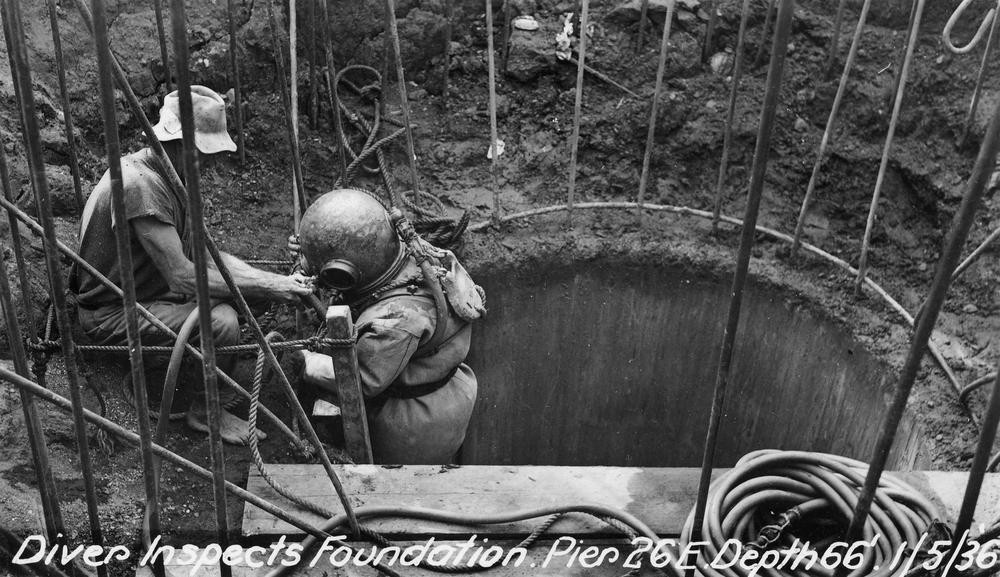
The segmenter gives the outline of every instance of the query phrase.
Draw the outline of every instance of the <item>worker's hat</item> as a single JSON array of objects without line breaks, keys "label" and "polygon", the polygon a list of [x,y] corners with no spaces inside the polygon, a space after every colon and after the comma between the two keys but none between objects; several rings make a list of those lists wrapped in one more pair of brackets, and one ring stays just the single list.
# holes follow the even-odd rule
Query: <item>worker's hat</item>
[{"label": "worker's hat", "polygon": [[[195,132],[195,144],[199,151],[206,154],[213,154],[225,151],[232,152],[237,150],[237,146],[233,141],[227,131],[225,102],[219,94],[205,86],[191,85],[191,93]],[[173,91],[165,97],[160,113],[159,121],[153,128],[154,133],[161,142],[182,139],[182,133],[178,91]]]}]

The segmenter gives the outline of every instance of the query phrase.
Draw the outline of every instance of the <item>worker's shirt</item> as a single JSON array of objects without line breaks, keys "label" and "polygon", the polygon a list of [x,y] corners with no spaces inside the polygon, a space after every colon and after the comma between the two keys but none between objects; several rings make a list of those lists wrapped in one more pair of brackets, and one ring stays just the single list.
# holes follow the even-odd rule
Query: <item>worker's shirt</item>
[{"label": "worker's shirt", "polygon": [[[464,361],[470,346],[471,326],[455,316],[450,310],[446,317],[445,340],[433,351],[421,351],[420,355],[414,356],[420,345],[431,340],[437,320],[436,307],[430,292],[421,286],[412,294],[405,288],[392,291],[360,313],[356,321],[358,329],[357,355],[364,394],[368,397],[374,397],[395,382],[397,386],[420,385],[442,380]],[[419,274],[419,269],[411,259],[397,278]]]},{"label": "worker's shirt", "polygon": [[[121,159],[126,221],[144,217],[151,217],[176,228],[185,250],[189,252],[186,216],[186,200],[174,192],[159,160],[148,147]],[[100,272],[122,287],[121,270],[114,227],[118,225],[113,217],[110,173],[106,171],[87,201],[81,221],[80,255]],[[131,236],[132,274],[136,285],[137,299],[141,302],[163,297],[169,293],[169,285],[133,232]],[[74,289],[82,306],[91,308],[120,303],[120,298],[83,269],[78,267]]]}]

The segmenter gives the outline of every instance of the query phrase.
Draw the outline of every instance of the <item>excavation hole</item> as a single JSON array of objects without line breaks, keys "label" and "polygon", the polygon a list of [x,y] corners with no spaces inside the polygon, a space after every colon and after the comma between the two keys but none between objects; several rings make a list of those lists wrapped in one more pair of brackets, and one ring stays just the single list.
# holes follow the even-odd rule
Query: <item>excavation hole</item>
[{"label": "excavation hole", "polygon": [[[732,277],[679,266],[641,266],[596,260],[479,274],[488,296],[489,318],[476,325],[470,361],[480,380],[479,402],[460,459],[467,464],[691,467],[700,465]],[[718,449],[717,466],[731,466],[743,453],[762,448],[829,452],[869,460],[888,398],[893,372],[852,337],[849,330],[788,290],[753,280],[747,288]],[[905,416],[889,466],[905,470],[922,458],[921,435],[911,415]]]}]

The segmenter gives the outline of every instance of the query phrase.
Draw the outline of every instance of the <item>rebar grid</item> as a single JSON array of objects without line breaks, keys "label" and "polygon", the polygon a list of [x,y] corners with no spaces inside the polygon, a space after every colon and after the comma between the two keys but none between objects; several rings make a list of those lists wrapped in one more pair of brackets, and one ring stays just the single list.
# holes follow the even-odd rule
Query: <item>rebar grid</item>
[{"label": "rebar grid", "polygon": [[[130,274],[122,274],[123,302],[133,393],[139,433],[149,535],[145,536],[150,541],[160,535],[159,488],[151,447],[151,425],[148,404],[146,381],[138,316],[135,277]],[[113,57],[110,50],[104,0],[92,0],[94,39],[97,56],[106,152],[108,158],[113,218],[120,223],[128,222],[126,211],[116,105],[110,63]],[[123,271],[133,271],[132,236],[130,226],[116,226],[114,230],[118,257]],[[153,569],[159,577],[165,572],[158,562]]]},{"label": "rebar grid", "polygon": [[[994,237],[993,235],[961,266],[955,267],[972,224],[972,219],[981,201],[989,175],[994,167],[996,155],[1000,150],[1000,106],[995,112],[982,147],[960,209],[948,234],[947,245],[937,269],[934,282],[931,288],[927,303],[916,321],[916,330],[911,345],[910,351],[900,377],[891,409],[884,422],[877,449],[871,463],[865,489],[862,493],[850,531],[852,534],[856,534],[867,515],[867,508],[871,503],[872,496],[869,487],[877,483],[882,473],[889,450],[893,443],[896,430],[916,375],[916,369],[926,349],[930,346],[929,337],[938,313],[946,295],[949,284],[964,270],[963,266],[967,267],[969,262],[979,255],[988,243]],[[753,243],[753,236],[756,231],[767,230],[756,225],[756,217],[760,199],[760,190],[766,169],[766,153],[773,127],[773,109],[777,103],[777,94],[780,87],[780,73],[789,32],[791,17],[791,11],[795,0],[780,0],[777,17],[768,85],[768,93],[765,95],[760,134],[759,134],[752,178],[750,184],[749,201],[746,216],[742,222],[728,217],[721,217],[724,222],[739,224],[743,228],[740,252],[737,261],[737,271],[734,281],[733,300],[731,304],[729,319],[724,336],[723,353],[720,363],[716,393],[717,401],[720,395],[724,400],[725,386],[728,370],[726,358],[728,348],[731,354],[732,342],[735,337],[735,330],[739,323],[740,294],[741,276],[745,278],[747,264],[749,260],[749,248]],[[17,70],[11,70],[17,81],[18,101],[22,111],[22,117],[25,124],[25,138],[28,144],[29,161],[35,161],[32,165],[32,181],[40,210],[42,223],[39,227],[45,239],[46,255],[48,271],[53,288],[53,297],[56,301],[58,279],[62,277],[52,265],[57,250],[68,250],[57,241],[51,228],[51,214],[46,214],[48,202],[48,194],[43,171],[39,175],[40,169],[37,146],[31,141],[37,137],[37,121],[34,117],[32,104],[33,100],[30,82],[30,71],[27,67],[27,61],[23,54],[24,46],[20,38],[19,31],[21,26],[19,10],[14,0],[5,0],[0,8],[4,9],[3,17],[5,28],[5,37],[9,47],[9,53],[17,65]],[[190,87],[187,68],[187,48],[184,27],[183,1],[173,0],[174,13],[172,20],[174,30],[175,50],[179,72],[178,79],[180,84],[182,116],[182,121],[185,125],[184,129],[185,137],[185,169],[187,188],[187,192],[192,200],[192,206],[197,205],[197,209],[192,209],[191,217],[193,229],[199,238],[196,242],[202,244],[201,250],[195,250],[195,260],[196,268],[199,272],[198,279],[199,297],[199,307],[202,308],[209,305],[207,281],[205,274],[207,263],[205,253],[206,249],[219,264],[220,268],[224,268],[221,259],[212,239],[208,236],[201,218],[200,194],[198,188],[198,174],[193,141],[193,122],[191,116]],[[73,357],[74,345],[68,337],[69,333],[65,308],[65,303],[57,303],[56,310],[56,316],[59,323],[61,334],[67,336],[61,339],[63,346],[63,355],[67,363],[67,371],[70,372],[71,388],[74,397],[71,402],[48,391],[28,379],[26,362],[23,347],[14,346],[15,352],[15,365],[19,374],[0,368],[0,378],[16,385],[29,401],[36,395],[65,409],[73,408],[74,420],[79,433],[83,418],[99,424],[106,429],[112,430],[132,442],[138,441],[143,454],[144,466],[146,458],[155,454],[180,463],[182,458],[156,445],[151,444],[148,438],[148,414],[146,418],[146,427],[140,426],[140,436],[130,433],[105,420],[83,409],[78,397],[79,391],[78,386],[72,386],[74,377],[70,369],[70,365],[76,366]],[[968,528],[982,482],[982,476],[986,469],[989,452],[1000,416],[1000,388],[995,384],[993,398],[987,416],[982,436],[980,440],[980,446],[975,458],[966,491],[966,495],[957,526],[959,533]],[[213,478],[217,502],[217,514],[221,503],[222,516],[218,519],[220,535],[219,542],[224,544],[226,537],[225,524],[225,490],[236,493],[242,498],[295,525],[315,536],[323,536],[326,534],[297,520],[293,521],[289,520],[294,518],[270,504],[224,481],[224,474],[220,476],[217,465],[221,465],[222,451],[216,422],[214,428],[210,434],[213,438],[213,471],[209,472],[203,469],[196,471],[200,476]],[[122,81],[120,70],[116,70],[116,63],[110,61],[110,51],[106,51],[106,38],[102,43],[100,30],[103,26],[103,0],[92,0],[95,7],[101,7],[100,11],[95,9],[94,14],[95,35],[98,46],[99,60],[103,58],[105,63],[101,66],[102,84],[102,93],[105,93],[104,89],[111,84],[111,77],[117,75],[117,80]],[[211,341],[211,329],[207,330],[203,323],[210,322],[211,315],[202,311],[201,319],[202,325],[202,334],[207,336],[208,344],[203,344],[206,359],[205,366],[205,373],[206,382],[209,386],[209,395],[210,403],[218,403],[218,388],[213,347]],[[894,113],[893,126],[895,122],[895,117],[901,104],[903,90],[905,89],[907,73],[913,50],[913,40],[916,36],[923,8],[924,0],[917,0],[915,4],[910,29],[911,42],[907,50],[906,62],[901,72]],[[643,205],[643,195],[647,174],[651,145],[648,141],[645,156],[643,174],[640,183],[638,203],[579,203],[578,208],[624,208],[641,210],[645,208],[652,210],[657,210],[665,208],[657,205]],[[141,346],[137,341],[134,347],[132,341],[133,325],[138,326],[138,315],[143,313],[142,307],[134,304],[134,283],[125,282],[124,290],[119,290],[125,299],[127,310],[131,299],[133,309],[128,321],[129,326],[130,348],[134,348],[133,352],[133,373],[136,369],[135,357],[138,357],[139,370],[141,370]],[[575,175],[573,170],[570,176],[570,188],[571,192],[568,206],[562,207],[554,207],[510,215],[500,218],[498,212],[498,203],[494,203],[494,223],[522,218],[536,214],[566,209],[570,210],[574,207],[572,192]],[[670,11],[668,11],[668,18],[665,27],[661,52],[661,62],[657,77],[657,89],[652,105],[652,112],[650,122],[649,140],[651,141],[656,121],[656,103],[658,99],[663,72],[663,60],[669,34],[670,20]],[[120,166],[116,169],[118,155],[115,150],[117,146],[117,137],[114,143],[108,142],[109,163],[112,176],[112,189],[116,199],[116,211],[121,190]],[[865,274],[867,247],[873,219],[870,214],[868,230],[866,230],[866,238],[862,251],[862,259],[857,271],[857,284],[865,283],[868,287],[878,287]],[[5,188],[5,200],[2,204],[7,210],[12,227],[13,239],[15,246],[15,255],[18,251],[17,226],[17,219],[24,221],[23,216],[17,214],[8,190]],[[848,59],[841,81],[841,91],[846,83],[851,69],[854,54],[864,22],[866,14],[870,1],[868,0],[862,10],[862,15],[858,24],[854,42],[851,48],[852,54]],[[403,94],[402,105],[406,116],[405,127],[409,129],[408,105],[405,96],[405,88],[399,51],[398,38],[394,38],[396,42],[394,49],[398,71],[398,78],[400,82],[400,89]],[[0,282],[0,300],[6,312],[12,310],[13,306],[8,280],[4,277]],[[835,102],[820,151],[819,158],[813,174],[814,179],[823,159],[823,152],[837,112],[837,103]],[[705,447],[707,468],[710,473],[712,446],[712,423],[718,421],[714,419],[715,411],[715,405],[713,405],[713,417],[710,421],[710,432]],[[788,238],[795,248],[801,245],[814,253],[819,249],[800,242],[801,221],[793,237]],[[574,132],[578,135],[579,125],[579,100],[582,96],[582,71],[578,80],[577,105],[577,112],[574,124]],[[100,533],[99,520],[95,528],[95,521],[96,513],[90,511],[91,507],[88,498],[88,511],[91,515],[92,532],[94,533],[94,542],[99,543]],[[698,214],[699,216],[720,219],[717,209],[714,215],[709,213],[701,214],[691,209],[676,208],[675,212],[683,214]],[[271,348],[262,342],[263,357],[276,364]],[[19,333],[15,318],[13,327],[9,326],[14,315],[7,314],[8,330],[13,337]],[[584,28],[581,32],[581,47],[580,68],[581,72],[583,67],[585,39],[586,32]],[[43,476],[38,470],[43,468],[36,454],[36,471],[39,475],[40,490],[45,491],[45,484],[41,480]],[[891,145],[893,128],[891,124],[883,160],[883,166]],[[58,499],[53,496],[46,498],[43,494],[43,504],[58,507]],[[408,151],[411,162],[414,160],[412,136],[408,134]],[[392,18],[392,28],[395,37],[395,20],[392,14],[392,0],[387,0],[387,8]],[[704,473],[706,469],[703,462],[703,487],[699,494],[699,502],[701,502],[702,492],[708,489]],[[876,185],[876,191],[872,206],[873,213],[877,201],[881,178],[880,173],[879,181]],[[112,108],[110,117],[105,109],[105,124],[107,130],[110,125],[109,120],[114,121]],[[351,512],[349,507],[345,506],[352,528],[357,529],[356,520],[351,519]],[[118,238],[120,251],[129,234],[126,229],[125,234]],[[83,441],[81,445],[81,461],[86,453],[86,439],[84,434]],[[136,384],[137,394],[141,388],[143,395],[145,391],[140,379],[132,381]],[[85,485],[89,475],[92,484],[92,471],[88,471],[85,465],[84,470]],[[414,182],[413,186],[416,191],[416,169],[411,165]],[[487,223],[470,227],[470,230],[481,230]],[[493,146],[496,142],[495,117],[494,116],[493,133]],[[836,39],[829,54],[833,59],[836,48]],[[16,348],[21,348],[21,362],[17,361]],[[733,97],[734,101],[738,82],[734,78]],[[339,116],[339,107],[334,103],[333,110],[334,114]],[[0,172],[6,172],[5,161],[0,163]],[[329,58],[329,44],[327,43],[328,66],[332,67],[332,62]],[[301,183],[301,172],[297,173],[296,183]],[[210,430],[212,427],[212,411],[209,411]],[[331,90],[331,96],[336,99],[335,86]],[[980,37],[987,23],[985,21],[979,33]],[[491,96],[491,108],[495,108],[495,104]],[[164,61],[166,62],[165,47],[160,46],[164,51]],[[168,87],[170,80],[168,67],[167,77]],[[19,273],[23,274],[23,266],[19,266]],[[227,282],[231,282],[231,278],[225,274]],[[237,294],[238,301],[242,301],[242,296]],[[492,64],[492,48],[490,48],[490,58]],[[803,203],[803,214],[806,209],[806,203]],[[196,466],[191,465],[189,469],[195,470]],[[672,1],[669,8],[673,9],[674,4]],[[29,441],[32,434],[29,427]],[[324,14],[327,6],[324,1]],[[979,83],[977,82],[977,94],[979,90]],[[847,264],[843,263],[846,268],[851,269]],[[118,172],[118,178],[116,183],[115,176]],[[773,235],[782,235],[773,231]],[[144,407],[146,403],[137,403]],[[698,516],[698,509],[696,508],[696,519]],[[52,517],[51,511],[46,517]],[[640,20],[640,33],[642,28],[642,24]],[[294,200],[299,201],[298,194]],[[746,17],[746,9],[742,17]],[[6,174],[2,175],[6,182]],[[908,316],[903,309],[902,314]],[[147,486],[147,494],[151,488]],[[584,4],[586,15],[586,0]],[[493,75],[491,65],[491,80]],[[300,187],[299,192],[305,192]],[[18,337],[17,343],[22,343]],[[234,57],[234,71],[235,69],[235,55]],[[574,139],[574,154],[575,150],[575,137]],[[33,421],[37,422],[37,415]],[[292,124],[294,131],[294,118]],[[814,182],[809,183],[814,187]],[[28,323],[33,326],[33,321]],[[140,414],[140,422],[143,420]],[[237,109],[239,103],[237,98]],[[26,405],[26,416],[28,410]],[[138,336],[136,332],[136,341]],[[153,491],[155,496],[155,487]]]},{"label": "rebar grid", "polygon": [[[44,233],[43,246],[52,299],[60,335],[67,337],[73,333],[66,298],[66,287],[55,246],[57,241],[50,194],[44,167],[39,125],[35,110],[35,103],[20,6],[18,0],[4,0],[0,16],[5,24],[4,32],[8,52],[16,70],[15,79],[19,89],[17,94],[21,115],[33,190]],[[82,386],[84,382],[77,363],[75,345],[71,338],[61,338],[62,352],[73,405],[73,423],[79,457],[92,544],[103,546],[104,540],[97,500],[92,461],[83,410]],[[99,577],[107,577],[107,568],[102,565],[97,568]]]}]

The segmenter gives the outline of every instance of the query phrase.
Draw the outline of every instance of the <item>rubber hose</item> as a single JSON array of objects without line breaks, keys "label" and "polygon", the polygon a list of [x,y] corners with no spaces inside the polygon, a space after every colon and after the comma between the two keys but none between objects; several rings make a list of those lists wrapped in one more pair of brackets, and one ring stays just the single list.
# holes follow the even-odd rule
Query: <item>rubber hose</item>
[{"label": "rubber hose", "polygon": [[440,281],[427,258],[421,256],[424,250],[420,245],[420,239],[409,222],[398,207],[393,207],[389,213],[389,218],[402,241],[408,245],[420,268],[426,285],[431,292],[435,303],[436,317],[434,331],[426,346],[429,350],[435,348],[444,340],[449,309],[449,305],[443,292]]},{"label": "rubber hose", "polygon": [[303,295],[300,297],[303,303],[314,310],[317,314],[320,321],[325,322],[328,307],[314,294],[311,293],[307,295]]},{"label": "rubber hose", "polygon": [[[505,513],[474,515],[454,513],[432,509],[390,506],[376,506],[355,508],[354,512],[358,520],[390,517],[425,520],[457,525],[480,525],[509,523],[535,518],[568,513],[583,513],[601,518],[606,517],[620,521],[632,529],[638,534],[656,542],[660,539],[644,522],[629,513],[602,505],[584,504],[553,506]],[[347,514],[340,514],[329,519],[321,526],[321,530],[329,533],[338,528],[347,526]],[[284,577],[296,566],[280,566],[267,573],[266,577]],[[302,552],[308,551],[318,540],[310,534],[301,542]],[[667,567],[674,577],[683,577],[672,561]]]},{"label": "rubber hose", "polygon": [[[198,324],[199,316],[199,311],[196,306],[189,314],[178,331],[168,364],[161,397],[159,415],[152,442],[159,445],[163,445],[162,441],[166,433],[168,422],[172,416],[170,412],[183,359],[185,347]],[[150,521],[150,515],[155,503],[151,503],[152,496],[147,495],[143,521],[143,544],[147,549],[151,546]],[[162,460],[154,455],[153,460],[153,473],[155,482],[159,487]]]},{"label": "rubber hose", "polygon": [[[696,538],[706,544],[698,550],[697,566],[704,577],[745,577],[752,572],[735,562],[735,548],[726,546],[727,541],[734,539],[741,543],[757,543],[763,526],[775,522],[775,513],[793,514],[791,522],[780,530],[779,539],[767,546],[780,550],[790,548],[794,542],[805,543],[808,539],[794,538],[794,531],[809,527],[825,527],[838,533],[830,542],[836,542],[849,523],[867,472],[867,464],[841,456],[809,452],[764,450],[745,455],[733,468],[714,481],[710,488],[705,518],[699,535],[693,535],[693,511],[686,521],[682,534],[682,543],[689,544]],[[934,505],[918,491],[896,478],[887,475],[882,477],[862,539],[869,542],[877,535],[879,541],[872,547],[860,547],[847,576],[886,577],[899,569],[891,566],[892,557],[905,546],[913,546],[932,521],[943,518]],[[769,577],[800,577],[802,569],[792,569],[785,564],[774,568],[763,568],[760,573]],[[817,563],[808,571],[819,575],[833,574]],[[823,559],[825,543],[809,544]]]}]

